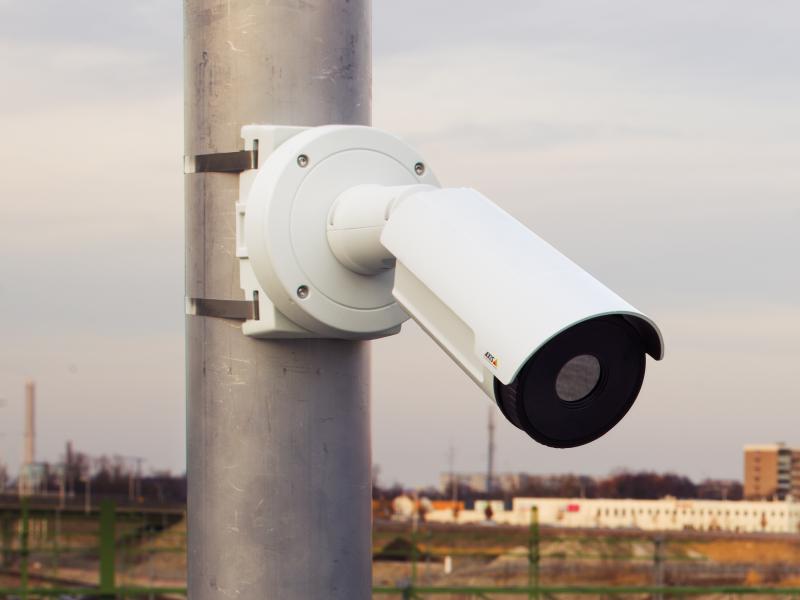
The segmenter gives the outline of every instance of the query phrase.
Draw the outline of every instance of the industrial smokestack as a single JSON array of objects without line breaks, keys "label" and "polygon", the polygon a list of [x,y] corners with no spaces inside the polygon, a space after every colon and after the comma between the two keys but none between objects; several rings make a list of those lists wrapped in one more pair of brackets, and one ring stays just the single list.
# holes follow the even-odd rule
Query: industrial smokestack
[{"label": "industrial smokestack", "polygon": [[34,481],[35,445],[35,384],[32,380],[28,380],[25,385],[26,396],[25,419],[25,432],[24,437],[23,460],[18,479],[18,492],[20,496],[28,496],[33,493]]}]

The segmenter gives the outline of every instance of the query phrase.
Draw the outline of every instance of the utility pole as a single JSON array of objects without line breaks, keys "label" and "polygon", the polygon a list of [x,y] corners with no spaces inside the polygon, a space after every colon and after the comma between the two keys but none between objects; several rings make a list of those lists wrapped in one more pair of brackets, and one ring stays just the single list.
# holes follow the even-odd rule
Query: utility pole
[{"label": "utility pole", "polygon": [[454,508],[458,498],[458,483],[455,471],[455,449],[451,442],[448,452],[449,476],[451,490],[451,499]]},{"label": "utility pole", "polygon": [[135,474],[136,480],[135,484],[134,489],[135,496],[137,500],[142,497],[142,465],[145,460],[143,457],[136,457],[136,469]]},{"label": "utility pole", "polygon": [[74,497],[75,493],[74,468],[74,454],[71,440],[66,441],[65,456],[65,479],[68,497]]},{"label": "utility pole", "polygon": [[84,510],[85,514],[89,514],[91,511],[92,502],[91,497],[91,483],[92,479],[91,468],[87,474],[85,479],[84,500]]},{"label": "utility pole", "polygon": [[495,429],[494,415],[495,411],[494,407],[489,407],[488,416],[488,441],[487,464],[487,469],[486,490],[489,495],[494,492],[494,465],[495,443],[494,437]]},{"label": "utility pole", "polygon": [[[1,459],[0,462],[0,495],[4,492],[6,488],[8,473],[6,469],[6,466]],[[6,403],[6,398],[0,398],[0,408],[5,407]],[[4,564],[3,560],[3,556],[0,556],[0,565]],[[5,432],[0,432],[0,437],[5,437]],[[3,522],[0,520],[0,527],[3,527]],[[0,535],[2,532],[0,529]]]},{"label": "utility pole", "polygon": [[[240,321],[191,315],[186,319],[188,484],[188,596],[194,600],[231,598],[264,600],[365,599],[371,598],[371,474],[368,345],[363,342],[331,340],[255,340],[242,335]],[[241,150],[240,128],[247,123],[314,126],[331,123],[370,124],[371,114],[371,9],[369,0],[340,0],[254,3],[241,0],[184,0],[185,120],[185,155],[192,156]],[[234,241],[238,177],[228,173],[198,173],[185,176],[186,252],[186,296],[194,298],[242,300]]]},{"label": "utility pole", "polygon": [[124,456],[123,458],[136,463],[135,470],[130,470],[128,473],[128,497],[130,502],[133,502],[137,500],[141,497],[141,484],[142,464],[146,459],[142,457],[132,456]]},{"label": "utility pole", "polygon": [[35,384],[32,380],[28,380],[25,385],[26,395],[25,445],[24,461],[26,465],[32,466],[35,461]]}]

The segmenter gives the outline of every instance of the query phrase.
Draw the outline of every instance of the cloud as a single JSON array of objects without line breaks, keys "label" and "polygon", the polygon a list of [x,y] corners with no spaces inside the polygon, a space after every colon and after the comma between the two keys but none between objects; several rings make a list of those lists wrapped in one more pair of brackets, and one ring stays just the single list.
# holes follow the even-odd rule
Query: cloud
[{"label": "cloud", "polygon": [[[800,252],[800,244],[794,232],[800,221],[796,199],[800,191],[800,177],[795,158],[800,152],[800,124],[793,97],[737,95],[685,87],[680,94],[663,90],[658,69],[642,73],[636,65],[623,69],[604,61],[602,51],[567,58],[537,53],[519,45],[501,41],[465,47],[406,52],[377,60],[375,80],[375,124],[403,135],[419,146],[443,183],[477,187],[599,277],[650,304],[727,294],[787,301],[800,297],[800,279],[786,277],[791,255]],[[423,70],[422,64],[435,64],[437,70]]]},{"label": "cloud", "polygon": [[37,332],[65,335],[91,331],[103,334],[113,331],[122,334],[147,330],[181,332],[183,305],[183,210],[180,99],[176,96],[157,96],[91,106],[54,106],[49,110],[23,115],[0,115],[0,128],[4,133],[0,161],[6,167],[1,184],[4,201],[0,205],[0,269],[0,307],[5,315],[4,336],[22,337]]},{"label": "cloud", "polygon": [[60,49],[77,41],[91,42],[108,48],[139,49],[153,47],[171,51],[180,46],[181,8],[177,3],[168,5],[159,0],[139,0],[134,3],[106,2],[102,0],[77,0],[67,3],[56,0],[38,0],[34,3],[22,3],[11,0],[0,0],[0,38],[20,43],[33,43],[42,48]]},{"label": "cloud", "polygon": [[[632,0],[547,1],[511,0],[496,8],[476,0],[462,0],[456,12],[444,1],[410,0],[402,3],[376,4],[374,30],[376,51],[379,57],[429,53],[452,48],[467,49],[487,43],[511,44],[523,48],[523,55],[533,53],[548,58],[598,62],[611,70],[638,70],[664,90],[688,87],[709,91],[724,91],[731,95],[758,95],[767,101],[780,91],[798,88],[795,80],[786,77],[786,72],[796,72],[800,58],[796,50],[798,5],[790,0],[779,0],[757,7],[746,0],[712,0],[701,2],[643,3]],[[517,77],[525,77],[529,73],[519,72]]]},{"label": "cloud", "polygon": [[111,108],[116,104],[171,93],[180,94],[182,70],[180,10],[177,3],[166,4],[157,0],[146,0],[129,3],[82,0],[66,3],[54,0],[22,3],[9,1],[0,2],[0,52],[6,59],[0,65],[0,76],[4,84],[4,93],[0,98],[0,113],[7,118],[20,114],[40,114],[70,106],[89,108],[101,105]]}]

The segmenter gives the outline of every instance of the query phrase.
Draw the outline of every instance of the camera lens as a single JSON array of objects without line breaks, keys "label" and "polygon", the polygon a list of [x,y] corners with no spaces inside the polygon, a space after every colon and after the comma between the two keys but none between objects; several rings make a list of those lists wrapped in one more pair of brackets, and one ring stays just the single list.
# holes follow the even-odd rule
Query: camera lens
[{"label": "camera lens", "polygon": [[556,395],[565,402],[575,402],[583,399],[590,395],[600,381],[601,371],[600,363],[596,357],[588,354],[583,354],[573,358],[566,362],[557,375],[555,383]]},{"label": "camera lens", "polygon": [[611,315],[591,319],[575,325],[558,334],[537,350],[525,364],[511,384],[505,385],[495,379],[495,398],[502,412],[512,423],[542,444],[562,448],[578,446],[594,441],[615,426],[629,410],[640,390],[645,370],[645,347],[639,331],[623,316]]}]

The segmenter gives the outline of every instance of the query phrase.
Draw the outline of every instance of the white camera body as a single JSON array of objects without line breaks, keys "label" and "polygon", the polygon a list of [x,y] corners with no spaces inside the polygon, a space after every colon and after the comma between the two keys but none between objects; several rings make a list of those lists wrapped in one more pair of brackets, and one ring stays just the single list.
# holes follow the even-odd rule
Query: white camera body
[{"label": "white camera body", "polygon": [[[249,186],[243,208],[242,283],[248,298],[257,291],[262,319],[246,321],[243,332],[258,337],[328,337],[366,339],[395,334],[410,315],[497,404],[507,418],[539,442],[563,448],[594,440],[619,422],[638,395],[644,373],[645,354],[662,359],[663,342],[657,325],[477,191],[466,188],[441,188],[422,158],[397,138],[369,127],[327,126],[303,130],[283,142],[264,160]],[[251,139],[258,128],[249,129]]]}]

